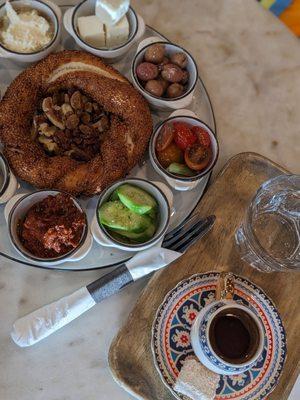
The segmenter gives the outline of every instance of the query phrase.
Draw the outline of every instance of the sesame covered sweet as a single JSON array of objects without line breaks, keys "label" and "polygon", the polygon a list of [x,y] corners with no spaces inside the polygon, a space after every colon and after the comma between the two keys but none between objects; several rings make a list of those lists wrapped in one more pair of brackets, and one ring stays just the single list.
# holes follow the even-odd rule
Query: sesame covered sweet
[{"label": "sesame covered sweet", "polygon": [[[13,81],[7,90],[0,104],[0,138],[4,146],[4,152],[13,171],[22,179],[39,188],[53,188],[63,190],[76,195],[84,194],[90,196],[100,192],[111,183],[127,174],[138,162],[146,150],[152,130],[152,121],[150,111],[146,101],[142,97],[123,76],[112,67],[104,64],[100,58],[81,51],[63,51],[49,56],[35,65],[28,68]],[[53,155],[47,154],[39,143],[32,137],[33,119],[44,99],[48,99],[43,109],[48,110],[49,97],[53,98],[55,93],[70,93],[75,91],[90,99],[101,107],[105,115],[109,115],[109,128],[99,136],[99,152],[87,161],[77,160],[64,154]],[[61,108],[56,110],[60,118],[58,122],[63,125],[58,126],[57,119],[46,122],[49,126],[56,125],[56,131],[71,128],[78,124],[88,126],[87,115],[83,115],[82,104],[79,109],[71,105],[73,114],[77,114],[79,121],[74,116],[70,121],[67,108],[64,101],[56,107],[64,106],[65,114]],[[47,110],[48,116],[53,117]]]}]

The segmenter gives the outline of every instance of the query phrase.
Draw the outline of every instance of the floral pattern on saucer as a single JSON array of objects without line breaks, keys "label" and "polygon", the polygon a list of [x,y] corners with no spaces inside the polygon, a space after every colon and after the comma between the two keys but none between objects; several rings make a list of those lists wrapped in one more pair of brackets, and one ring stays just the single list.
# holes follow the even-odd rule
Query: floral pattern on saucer
[{"label": "floral pattern on saucer", "polygon": [[[181,282],[172,290],[168,293],[158,310],[153,324],[152,347],[156,367],[163,381],[173,393],[177,399],[186,399],[182,395],[173,391],[174,384],[185,359],[194,355],[190,340],[190,332],[192,324],[201,308],[215,300],[215,292],[219,273],[215,272],[195,275]],[[251,369],[239,375],[221,376],[217,390],[215,400],[261,400],[266,398],[275,387],[282,371],[286,356],[286,335],[281,319],[273,303],[262,290],[251,282],[239,276],[235,276],[235,291],[234,300],[246,305],[256,312],[262,321],[266,332],[265,344],[262,355]]]}]

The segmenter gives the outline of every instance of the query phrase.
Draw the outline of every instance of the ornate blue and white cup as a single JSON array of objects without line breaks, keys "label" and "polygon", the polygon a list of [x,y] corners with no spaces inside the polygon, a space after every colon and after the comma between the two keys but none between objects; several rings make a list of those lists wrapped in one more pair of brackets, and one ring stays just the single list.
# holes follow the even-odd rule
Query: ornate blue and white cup
[{"label": "ornate blue and white cup", "polygon": [[196,319],[191,331],[191,341],[193,349],[200,362],[209,369],[216,373],[224,375],[238,375],[252,368],[262,353],[265,334],[263,326],[259,318],[254,311],[242,304],[236,302],[232,299],[234,287],[231,285],[230,292],[225,288],[221,293],[221,299],[213,302],[201,310]]}]

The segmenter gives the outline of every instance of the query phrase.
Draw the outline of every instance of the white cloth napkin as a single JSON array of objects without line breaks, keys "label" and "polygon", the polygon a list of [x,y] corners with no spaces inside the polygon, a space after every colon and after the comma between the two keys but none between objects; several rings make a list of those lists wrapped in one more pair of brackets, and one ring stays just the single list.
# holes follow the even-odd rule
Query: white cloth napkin
[{"label": "white cloth napkin", "polygon": [[134,281],[135,281],[170,264],[182,255],[181,253],[160,247],[155,246],[143,251],[138,253],[132,258],[126,262],[126,265]]},{"label": "white cloth napkin", "polygon": [[21,347],[28,347],[38,342],[51,334],[78,317],[96,304],[94,300],[84,286],[70,295],[66,296],[19,319],[15,322],[11,333],[11,337],[16,344]]},{"label": "white cloth napkin", "polygon": [[[35,344],[69,323],[94,306],[96,302],[86,287],[82,287],[77,291],[39,309],[15,321],[11,334],[13,340],[19,347],[26,347]],[[111,281],[107,278],[99,290],[105,291],[105,297],[115,294],[124,286],[131,282],[136,280],[162,268],[169,264],[178,258],[182,254],[170,250],[159,247],[153,247],[137,254],[122,267],[119,268]]]}]

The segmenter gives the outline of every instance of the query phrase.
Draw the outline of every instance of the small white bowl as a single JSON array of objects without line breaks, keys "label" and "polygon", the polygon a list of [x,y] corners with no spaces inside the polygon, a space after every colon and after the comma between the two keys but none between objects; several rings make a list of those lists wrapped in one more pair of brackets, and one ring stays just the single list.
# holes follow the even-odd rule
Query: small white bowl
[{"label": "small white bowl", "polygon": [[[156,37],[150,37],[140,42],[138,46],[137,51],[132,63],[131,72],[132,80],[133,84],[147,100],[153,108],[165,110],[185,108],[189,106],[193,99],[195,89],[198,79],[198,70],[196,62],[189,52],[177,45],[169,42],[164,41],[160,38]],[[187,69],[189,73],[189,79],[187,89],[182,96],[172,99],[154,96],[143,88],[136,74],[136,70],[139,64],[143,62],[145,52],[148,47],[155,43],[160,43],[165,44],[166,54],[172,54],[178,52],[184,52],[188,59]]]},{"label": "small white bowl", "polygon": [[3,179],[1,180],[0,189],[0,204],[6,203],[15,193],[17,189],[18,185],[17,180],[14,175],[11,171],[7,162],[7,161],[4,156],[0,152],[0,168],[1,174]]},{"label": "small white bowl", "polygon": [[84,0],[76,6],[69,9],[65,12],[63,20],[64,26],[67,31],[73,38],[79,47],[95,55],[106,59],[111,62],[116,61],[128,52],[129,48],[142,37],[145,31],[145,24],[143,18],[135,13],[135,11],[130,7],[126,15],[129,23],[130,31],[128,40],[122,45],[110,49],[108,48],[96,48],[86,43],[79,35],[77,27],[77,22],[78,18],[84,16],[95,15],[95,0]]},{"label": "small white bowl", "polygon": [[[182,109],[184,110],[178,110],[174,112],[165,120],[158,125],[155,129],[150,140],[149,153],[151,163],[155,171],[163,177],[174,190],[181,191],[187,191],[195,188],[213,168],[217,161],[219,152],[219,148],[217,140],[212,130],[191,111]],[[180,121],[201,127],[207,131],[211,140],[213,156],[211,162],[203,171],[196,175],[191,177],[180,177],[174,174],[169,173],[166,169],[161,166],[156,156],[155,143],[161,129],[165,123],[172,122],[175,121]]]},{"label": "small white bowl", "polygon": [[[11,3],[13,7],[17,9],[21,7],[32,8],[38,11],[43,15],[47,16],[47,17],[52,24],[54,29],[54,34],[52,39],[49,44],[40,50],[35,52],[27,53],[23,53],[17,52],[10,50],[5,47],[0,43],[0,57],[10,59],[17,62],[26,63],[31,63],[36,62],[42,59],[48,55],[55,50],[58,45],[60,41],[61,33],[61,22],[62,16],[60,8],[55,4],[48,0],[12,0]],[[0,7],[0,18],[6,14],[5,9],[5,2]]]},{"label": "small white bowl", "polygon": [[[95,240],[101,245],[107,247],[112,247],[131,252],[144,250],[156,244],[162,240],[168,228],[171,214],[171,210],[173,203],[173,195],[170,189],[164,184],[160,182],[152,182],[137,178],[130,178],[126,179],[120,180],[109,187],[100,195],[91,227],[92,234]],[[140,187],[154,197],[158,203],[159,207],[159,223],[156,231],[153,237],[149,241],[139,244],[128,244],[118,240],[111,235],[100,223],[98,217],[98,211],[102,204],[106,202],[116,188],[124,183],[128,183]]]},{"label": "small white bowl", "polygon": [[86,222],[81,239],[77,247],[65,254],[54,258],[41,258],[34,255],[25,248],[20,240],[18,233],[18,227],[19,221],[23,219],[29,209],[35,204],[50,195],[56,195],[63,192],[55,190],[41,190],[27,194],[17,194],[6,204],[4,212],[5,217],[8,227],[11,242],[13,246],[20,255],[31,262],[50,266],[60,264],[64,262],[70,262],[79,261],[87,255],[92,246],[92,236],[89,230],[86,214],[80,205],[74,197],[70,196],[72,199],[76,207],[84,214]]}]

